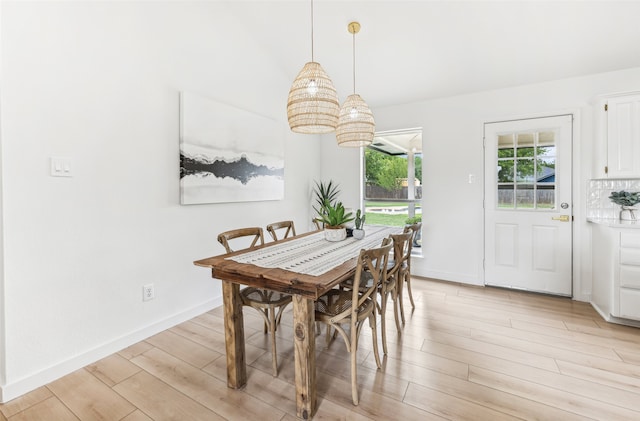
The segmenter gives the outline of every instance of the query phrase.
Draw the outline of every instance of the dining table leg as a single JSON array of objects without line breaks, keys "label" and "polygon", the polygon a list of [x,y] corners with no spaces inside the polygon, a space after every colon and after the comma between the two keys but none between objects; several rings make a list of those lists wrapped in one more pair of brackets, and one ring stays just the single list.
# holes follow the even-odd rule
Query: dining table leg
[{"label": "dining table leg", "polygon": [[226,346],[227,370],[227,384],[229,388],[237,389],[246,385],[247,379],[245,353],[244,330],[242,304],[240,294],[240,285],[226,281],[222,281],[222,287],[224,310],[225,342]]},{"label": "dining table leg", "polygon": [[307,420],[312,418],[317,408],[316,381],[315,348],[315,334],[314,327],[315,317],[313,300],[294,295],[293,300],[294,339],[296,405],[297,417]]}]

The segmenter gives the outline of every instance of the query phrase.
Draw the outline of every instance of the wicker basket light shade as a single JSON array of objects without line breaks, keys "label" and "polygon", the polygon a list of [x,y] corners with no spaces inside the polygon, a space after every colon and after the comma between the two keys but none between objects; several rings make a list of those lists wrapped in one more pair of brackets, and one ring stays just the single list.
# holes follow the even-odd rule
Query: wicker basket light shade
[{"label": "wicker basket light shade", "polygon": [[373,140],[375,132],[375,123],[372,112],[364,100],[357,94],[351,94],[346,100],[340,110],[338,124],[336,131],[336,137],[338,145],[344,147],[356,147],[367,146],[371,144]]},{"label": "wicker basket light shade", "polygon": [[305,64],[293,83],[289,93],[287,105],[287,113],[289,125],[293,132],[308,134],[316,134],[327,133],[335,131],[338,122],[339,104],[336,90],[331,80],[319,63],[311,61]]}]

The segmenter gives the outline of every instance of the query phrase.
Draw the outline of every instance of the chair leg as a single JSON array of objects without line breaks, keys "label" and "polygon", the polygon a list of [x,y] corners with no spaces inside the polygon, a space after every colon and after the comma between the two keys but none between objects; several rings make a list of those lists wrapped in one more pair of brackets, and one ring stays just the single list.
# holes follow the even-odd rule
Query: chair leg
[{"label": "chair leg", "polygon": [[265,320],[263,326],[263,333],[266,334],[269,332],[269,325],[266,320],[269,319],[269,315],[270,315],[269,309],[263,309],[265,310],[261,310],[265,315],[266,316],[264,320]]},{"label": "chair leg", "polygon": [[277,327],[281,322],[282,315],[284,311],[288,304],[288,303],[279,307],[278,310],[276,318],[276,323],[275,325],[277,331]]},{"label": "chair leg", "polygon": [[375,311],[369,316],[369,323],[372,330],[373,344],[374,350],[373,350],[376,363],[378,369],[382,368],[381,367],[381,363],[379,355],[378,339],[377,334],[377,325]]},{"label": "chair leg", "polygon": [[331,336],[332,330],[331,325],[327,324],[326,327],[326,349],[328,349],[330,345],[331,341]]},{"label": "chair leg", "polygon": [[276,334],[275,336],[276,330],[275,309],[272,305],[268,311],[269,315],[270,327],[271,341],[272,363],[273,372],[273,376],[276,377],[278,376],[277,362],[276,339]]},{"label": "chair leg", "polygon": [[394,316],[397,329],[398,332],[401,332],[402,327],[401,327],[398,316],[399,308],[398,301],[399,299],[398,288],[396,284],[396,289],[394,289],[392,293],[393,295],[392,297],[394,305]]},{"label": "chair leg", "polygon": [[405,318],[403,300],[403,292],[404,276],[406,275],[403,275],[399,277],[399,281],[397,286],[398,290],[397,292],[398,296],[400,311],[401,318],[403,326],[405,323]]},{"label": "chair leg", "polygon": [[357,406],[359,404],[359,400],[357,386],[357,334],[354,330],[357,328],[352,324],[352,328],[350,333],[351,337],[351,348],[350,352],[351,362],[351,372],[352,394],[353,404]]},{"label": "chair leg", "polygon": [[411,287],[411,277],[409,272],[408,271],[405,275],[405,279],[407,286],[408,293],[410,300],[412,308],[413,309],[415,309],[414,299],[413,299]]},{"label": "chair leg", "polygon": [[381,294],[381,311],[380,309],[381,317],[381,323],[382,339],[383,351],[384,355],[387,355],[387,351],[386,328],[386,310],[388,294],[386,291],[385,293]]}]

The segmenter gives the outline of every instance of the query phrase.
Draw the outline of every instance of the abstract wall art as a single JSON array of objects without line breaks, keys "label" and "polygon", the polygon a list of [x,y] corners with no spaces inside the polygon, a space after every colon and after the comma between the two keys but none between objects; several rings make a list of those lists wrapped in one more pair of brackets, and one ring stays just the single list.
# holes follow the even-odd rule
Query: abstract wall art
[{"label": "abstract wall art", "polygon": [[284,198],[284,140],[283,125],[275,120],[221,103],[190,92],[182,92],[180,98],[180,188],[181,204],[192,204],[255,201],[280,200]]}]

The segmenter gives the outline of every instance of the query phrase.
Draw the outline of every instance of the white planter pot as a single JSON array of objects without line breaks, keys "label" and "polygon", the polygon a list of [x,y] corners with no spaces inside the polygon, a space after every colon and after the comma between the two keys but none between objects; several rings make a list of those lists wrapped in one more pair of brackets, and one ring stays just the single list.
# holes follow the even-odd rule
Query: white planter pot
[{"label": "white planter pot", "polygon": [[365,235],[365,231],[362,229],[354,229],[353,232],[353,237],[358,240],[359,240],[363,239]]},{"label": "white planter pot", "polygon": [[327,241],[331,241],[335,242],[340,241],[346,239],[346,229],[344,228],[337,228],[339,229],[331,228],[325,228],[324,231],[325,238]]},{"label": "white planter pot", "polygon": [[621,206],[620,214],[620,220],[631,221],[635,221],[640,216],[639,213],[640,213],[638,209],[634,206]]}]

